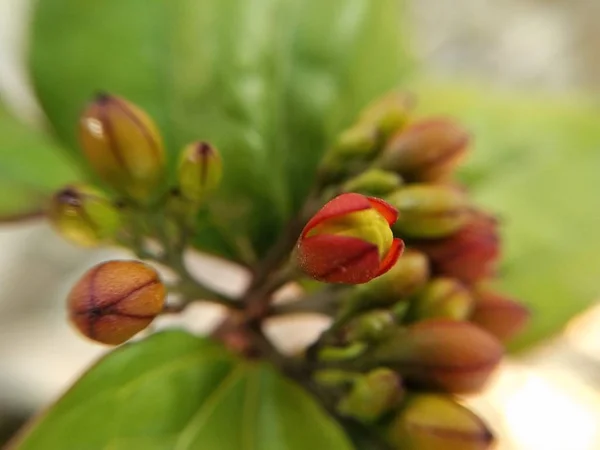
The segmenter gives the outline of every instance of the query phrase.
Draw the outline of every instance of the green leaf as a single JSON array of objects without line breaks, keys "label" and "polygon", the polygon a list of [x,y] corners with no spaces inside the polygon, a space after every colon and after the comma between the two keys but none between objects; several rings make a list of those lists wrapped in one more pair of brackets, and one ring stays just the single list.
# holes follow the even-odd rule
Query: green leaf
[{"label": "green leaf", "polygon": [[450,114],[462,120],[472,131],[475,143],[471,158],[462,172],[463,179],[473,187],[476,198],[481,205],[497,213],[502,221],[505,254],[501,271],[501,288],[520,299],[532,309],[532,323],[526,332],[511,346],[515,349],[522,348],[559,331],[569,319],[597,300],[600,293],[598,270],[600,266],[600,191],[600,108],[581,96],[564,97],[516,92],[497,92],[491,89],[427,85],[419,90],[423,112]]},{"label": "green leaf", "polygon": [[[75,0],[38,0],[34,16],[30,63],[34,84],[40,100],[58,136],[76,152],[75,126],[78,114],[95,90],[102,89],[126,97],[145,108],[159,123],[169,148],[171,167],[182,144],[199,139],[211,140],[222,152],[225,164],[223,187],[208,211],[216,218],[203,228],[198,241],[201,247],[214,236],[235,233],[238,247],[233,249],[241,261],[243,253],[262,255],[285,223],[298,208],[309,190],[318,160],[335,135],[373,97],[397,85],[408,65],[402,42],[402,2],[395,0],[220,0],[107,0],[90,4]],[[224,256],[232,251],[222,238],[211,250]]]},{"label": "green leaf", "polygon": [[80,176],[73,165],[49,139],[16,120],[0,102],[0,193],[0,220],[13,220],[34,215],[41,213],[48,198],[61,185],[78,180]]},{"label": "green leaf", "polygon": [[351,446],[340,428],[302,389],[279,375],[266,364],[238,360],[214,342],[179,331],[167,331],[152,336],[140,342],[126,345],[112,352],[93,367],[51,408],[31,424],[14,443],[13,450],[61,450],[65,449],[158,450],[304,450],[309,449],[350,450]]}]

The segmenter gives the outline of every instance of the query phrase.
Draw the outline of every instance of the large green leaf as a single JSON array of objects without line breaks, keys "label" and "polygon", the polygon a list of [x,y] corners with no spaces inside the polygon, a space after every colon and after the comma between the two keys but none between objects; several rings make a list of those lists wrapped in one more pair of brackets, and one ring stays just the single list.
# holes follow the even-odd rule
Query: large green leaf
[{"label": "large green leaf", "polygon": [[57,403],[29,426],[14,444],[13,449],[24,450],[108,449],[115,450],[304,450],[308,449],[351,450],[351,445],[341,429],[313,400],[296,385],[284,379],[265,364],[240,361],[213,342],[178,331],[169,331],[154,335],[141,342],[126,345],[108,355],[87,372]]},{"label": "large green leaf", "polygon": [[159,122],[171,152],[171,165],[180,146],[190,140],[209,139],[223,152],[226,170],[223,188],[210,209],[215,219],[203,227],[199,243],[213,242],[211,251],[225,255],[232,252],[221,238],[218,249],[212,237],[235,232],[238,246],[262,255],[284,223],[298,207],[310,187],[319,157],[335,135],[369,99],[397,85],[408,63],[402,41],[401,0],[155,0],[107,0],[92,3],[75,0],[38,0],[34,18],[30,61],[33,81],[42,105],[60,139],[76,150],[75,128],[79,111],[96,90],[102,89],[122,95],[143,106]]},{"label": "large green leaf", "polygon": [[77,180],[79,176],[74,166],[49,139],[24,125],[14,118],[0,102],[0,193],[0,220],[11,220],[38,214],[43,210],[45,203],[52,192],[62,185]]},{"label": "large green leaf", "polygon": [[501,286],[530,306],[533,314],[531,327],[512,345],[518,349],[555,333],[574,315],[598,299],[600,295],[600,161],[600,108],[580,96],[559,98],[555,96],[500,92],[488,89],[430,85],[421,89],[422,110],[431,113],[448,113],[462,120],[473,132],[475,143],[471,158],[462,172],[463,177],[473,188],[476,198],[481,205],[498,213],[502,221],[505,254],[501,272]]}]

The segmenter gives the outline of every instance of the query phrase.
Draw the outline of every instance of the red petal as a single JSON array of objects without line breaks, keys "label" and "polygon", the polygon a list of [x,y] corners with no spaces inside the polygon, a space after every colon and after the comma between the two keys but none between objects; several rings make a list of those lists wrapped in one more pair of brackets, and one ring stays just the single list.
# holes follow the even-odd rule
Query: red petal
[{"label": "red petal", "polygon": [[336,197],[323,206],[309,221],[305,226],[301,235],[303,237],[312,229],[317,225],[328,219],[363,210],[370,209],[372,206],[367,197],[356,193],[345,193]]},{"label": "red petal", "polygon": [[301,269],[317,280],[332,283],[358,284],[368,282],[377,275],[379,268],[379,259],[378,250],[376,246],[366,241],[352,237],[332,235],[317,235],[299,240],[298,248],[298,261]]},{"label": "red petal", "polygon": [[387,254],[380,264],[379,269],[376,276],[379,276],[385,273],[389,270],[394,266],[398,259],[402,254],[404,250],[405,246],[404,242],[398,238],[394,238],[391,246]]},{"label": "red petal", "polygon": [[389,225],[393,224],[397,221],[399,214],[398,210],[388,203],[383,200],[379,198],[373,197],[367,197],[367,199],[373,208],[375,209],[385,218]]}]

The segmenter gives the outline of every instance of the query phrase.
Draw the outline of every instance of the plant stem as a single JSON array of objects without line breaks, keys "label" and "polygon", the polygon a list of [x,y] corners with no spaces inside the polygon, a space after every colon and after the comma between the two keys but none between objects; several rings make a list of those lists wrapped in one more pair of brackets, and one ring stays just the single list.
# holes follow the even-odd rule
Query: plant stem
[{"label": "plant stem", "polygon": [[271,306],[268,315],[273,316],[301,313],[318,313],[333,317],[335,316],[340,295],[343,288],[333,286],[329,286],[310,295],[301,297],[297,300],[286,303]]}]

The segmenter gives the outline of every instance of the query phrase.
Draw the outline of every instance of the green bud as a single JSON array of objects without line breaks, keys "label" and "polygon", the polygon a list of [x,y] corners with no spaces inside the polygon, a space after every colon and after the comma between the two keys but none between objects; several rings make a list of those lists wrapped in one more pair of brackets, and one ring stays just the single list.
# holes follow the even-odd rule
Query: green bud
[{"label": "green bud", "polygon": [[395,317],[390,311],[384,310],[374,310],[363,314],[351,320],[345,327],[345,337],[347,342],[361,341],[368,342],[375,342],[385,338],[396,325]]},{"label": "green bud", "polygon": [[451,187],[440,185],[415,184],[400,189],[388,196],[386,200],[399,210],[399,218],[394,227],[394,231],[401,235],[416,238],[438,238],[448,236],[459,230],[468,221],[470,212],[468,199],[464,193]]},{"label": "green bud", "polygon": [[67,239],[81,246],[92,246],[99,245],[114,238],[120,226],[120,216],[119,212],[110,201],[101,192],[86,186],[68,186],[54,195],[49,206],[48,215],[51,223],[58,232]]},{"label": "green bud", "polygon": [[398,189],[402,184],[402,180],[400,176],[393,172],[386,171],[379,169],[370,169],[355,177],[349,180],[344,184],[342,189],[346,192],[355,192],[370,196],[381,197],[385,196]]},{"label": "green bud", "polygon": [[360,172],[374,157],[378,146],[377,131],[373,126],[357,124],[341,133],[335,143],[326,153],[320,168],[321,175],[328,181],[335,181],[350,173]]},{"label": "green bud", "polygon": [[320,349],[318,355],[318,359],[322,361],[340,361],[353,359],[363,354],[367,349],[367,345],[363,342],[354,342],[344,347],[326,346]]},{"label": "green bud", "polygon": [[403,450],[485,450],[491,448],[494,442],[494,437],[486,424],[474,413],[458,403],[450,396],[439,394],[418,394],[410,396],[401,410],[391,422],[388,428],[388,438],[394,449]]},{"label": "green bud", "polygon": [[401,380],[398,374],[391,370],[386,368],[378,368],[357,379],[349,393],[341,399],[337,406],[337,410],[341,415],[354,418],[363,422],[371,423],[376,421],[383,415],[398,406],[403,396],[403,392]]},{"label": "green bud", "polygon": [[222,160],[217,150],[212,146],[204,141],[190,144],[183,149],[179,163],[178,174],[179,189],[183,197],[195,203],[198,203],[205,199],[207,195],[217,188],[222,178]]},{"label": "green bud", "polygon": [[313,380],[318,384],[325,387],[336,389],[347,389],[351,387],[360,375],[359,373],[335,369],[324,369],[315,372],[313,375]]},{"label": "green bud", "polygon": [[138,201],[146,201],[152,196],[163,181],[165,168],[165,160],[164,151],[160,135],[154,123],[146,113],[134,105],[121,98],[101,93],[85,110],[80,121],[80,140],[84,153],[93,169],[99,177],[116,190],[126,196]]},{"label": "green bud", "polygon": [[384,141],[394,133],[402,129],[409,119],[410,112],[414,105],[414,98],[406,93],[398,92],[392,92],[370,104],[364,111],[359,118],[359,123],[366,124],[375,127],[380,137]]},{"label": "green bud", "polygon": [[409,314],[409,319],[415,321],[430,318],[445,318],[457,320],[466,320],[469,316],[473,307],[473,298],[468,289],[460,281],[450,278],[438,278],[432,280],[420,291],[416,294],[411,303],[411,308]]}]

